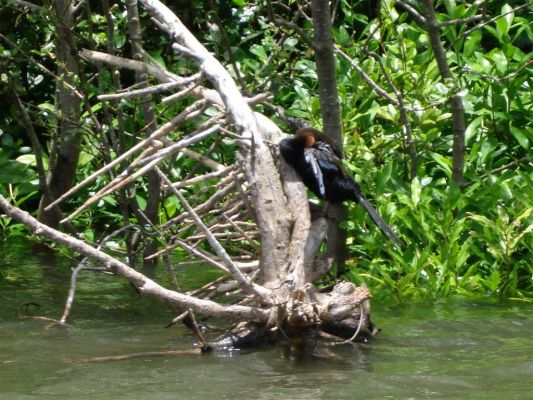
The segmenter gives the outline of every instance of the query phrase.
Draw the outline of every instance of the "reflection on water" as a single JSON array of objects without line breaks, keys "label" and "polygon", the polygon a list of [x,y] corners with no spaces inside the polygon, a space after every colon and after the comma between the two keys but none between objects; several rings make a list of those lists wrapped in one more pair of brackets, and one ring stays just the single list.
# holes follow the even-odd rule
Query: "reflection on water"
[{"label": "reflection on water", "polygon": [[383,331],[370,345],[326,347],[321,356],[295,361],[287,358],[281,349],[246,350],[231,354],[185,355],[178,357],[145,357],[110,363],[79,363],[86,358],[165,350],[190,350],[194,345],[194,337],[182,327],[161,328],[171,317],[167,310],[149,299],[139,299],[127,284],[116,279],[87,273],[81,277],[80,288],[69,328],[52,327],[46,330],[47,322],[17,318],[17,309],[24,302],[37,302],[41,308],[30,308],[28,313],[56,318],[60,315],[67,290],[68,263],[25,257],[16,259],[11,254],[7,264],[0,267],[0,399],[10,399],[253,399],[445,399],[522,400],[531,399],[533,368],[533,318],[531,305],[494,303],[487,300],[452,301],[404,306],[374,305],[374,319]]}]

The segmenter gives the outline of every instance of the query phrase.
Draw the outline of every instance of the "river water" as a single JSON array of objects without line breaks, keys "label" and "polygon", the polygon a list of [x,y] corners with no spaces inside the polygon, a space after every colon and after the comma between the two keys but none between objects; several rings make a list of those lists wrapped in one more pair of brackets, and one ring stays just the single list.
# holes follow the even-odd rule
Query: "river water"
[{"label": "river water", "polygon": [[[0,264],[0,400],[35,399],[235,399],[430,399],[533,400],[533,306],[522,303],[502,303],[487,299],[458,299],[402,305],[373,304],[373,320],[383,331],[370,344],[337,346],[325,349],[321,356],[294,360],[278,347],[201,355],[187,354],[195,345],[195,337],[182,327],[162,328],[173,317],[166,308],[148,298],[139,298],[129,285],[116,278],[85,272],[80,279],[80,287],[68,328],[49,325],[48,321],[20,318],[27,315],[55,318],[60,317],[68,286],[68,262],[49,257],[29,257],[23,248],[8,248]],[[89,358],[168,350],[184,350],[184,355],[163,357],[147,356],[105,363],[85,362]],[[208,280],[212,277],[199,266],[178,269],[182,280]],[[26,309],[20,310],[22,303],[32,303]]]}]

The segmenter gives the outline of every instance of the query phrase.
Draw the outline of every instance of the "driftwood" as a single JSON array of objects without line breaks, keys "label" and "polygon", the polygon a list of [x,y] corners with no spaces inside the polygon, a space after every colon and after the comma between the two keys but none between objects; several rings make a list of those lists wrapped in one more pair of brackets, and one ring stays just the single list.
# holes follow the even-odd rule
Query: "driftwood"
[{"label": "driftwood", "polygon": [[[267,338],[295,343],[306,337],[327,337],[328,341],[341,343],[374,335],[376,330],[370,321],[369,291],[347,282],[338,283],[326,293],[320,292],[312,283],[330,270],[332,260],[317,252],[327,230],[327,221],[322,217],[311,219],[305,188],[294,171],[278,157],[277,144],[285,135],[268,117],[251,110],[250,104],[267,99],[268,95],[248,99],[243,96],[226,70],[196,39],[172,12],[158,0],[140,0],[142,5],[174,41],[174,50],[195,63],[197,69],[188,76],[178,76],[162,69],[154,63],[130,60],[85,49],[80,56],[88,62],[145,72],[159,82],[150,87],[102,95],[101,100],[112,101],[144,95],[164,93],[166,101],[189,100],[181,113],[67,192],[48,207],[53,207],[96,179],[120,168],[102,189],[86,200],[84,204],[65,218],[63,223],[71,220],[106,196],[117,194],[122,188],[131,187],[150,171],[159,174],[163,196],[176,196],[184,211],[152,230],[166,243],[164,248],[152,257],[168,255],[177,247],[221,271],[222,278],[189,293],[167,289],[109,254],[82,241],[41,224],[0,196],[0,209],[8,216],[19,220],[34,232],[67,247],[101,265],[101,270],[125,278],[143,295],[155,296],[170,306],[178,315],[170,325],[191,316],[191,325],[203,343],[203,329],[194,316],[221,318],[238,323],[217,339],[202,344],[203,349],[243,347]],[[212,137],[232,140],[239,146],[233,163],[224,165],[190,148],[196,143]],[[166,172],[177,154],[194,159],[202,172],[175,179]],[[59,322],[66,323],[73,299],[77,274],[84,268],[84,264],[74,270],[68,307]],[[202,188],[206,192],[186,191],[203,182],[218,182]],[[233,304],[215,301],[216,296],[232,294]],[[197,126],[194,130],[184,132],[184,126]],[[209,82],[214,89],[204,87],[203,82]]]}]

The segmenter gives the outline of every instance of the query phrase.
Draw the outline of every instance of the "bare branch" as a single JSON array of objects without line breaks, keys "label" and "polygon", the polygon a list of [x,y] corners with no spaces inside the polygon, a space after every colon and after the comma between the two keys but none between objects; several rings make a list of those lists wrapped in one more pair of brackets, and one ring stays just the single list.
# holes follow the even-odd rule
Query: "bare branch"
[{"label": "bare branch", "polygon": [[165,83],[135,90],[128,91],[120,93],[101,95],[97,96],[97,99],[102,101],[107,100],[118,100],[128,98],[132,98],[145,96],[149,94],[158,93],[170,90],[179,87],[187,85],[191,83],[196,84],[200,78],[202,74],[198,73],[186,78],[182,79],[182,80]]},{"label": "bare branch", "polygon": [[226,251],[201,220],[181,193],[181,192],[173,187],[171,181],[162,173],[160,169],[156,167],[156,171],[161,178],[168,186],[180,201],[182,205],[193,219],[198,227],[202,230],[211,246],[221,258],[235,280],[238,281],[247,292],[256,296],[263,301],[270,302],[270,291],[260,286],[253,283],[240,271]]},{"label": "bare branch", "polygon": [[[271,0],[268,0],[267,5],[267,10],[269,18],[276,26],[290,30],[296,32],[300,37],[309,47],[313,48],[313,40],[307,35],[306,31],[294,22],[292,21],[288,21],[282,18],[274,12]],[[306,16],[305,15],[302,11],[302,15]]]},{"label": "bare branch", "polygon": [[[183,139],[176,143],[140,160],[138,164],[133,164],[115,178],[112,182],[107,185],[96,194],[90,198],[80,207],[66,218],[61,221],[63,223],[71,220],[88,207],[100,200],[104,197],[130,183],[154,168],[168,157],[174,154],[180,150],[206,138],[214,133],[219,129],[217,124],[199,133],[190,138]],[[130,174],[130,170],[141,163],[144,165],[134,173]]]},{"label": "bare branch", "polygon": [[470,18],[456,19],[445,21],[443,21],[439,23],[439,27],[445,27],[449,26],[467,24],[481,20],[484,17],[481,15],[476,15]]},{"label": "bare branch", "polygon": [[188,107],[181,113],[170,121],[164,124],[147,138],[141,141],[99,170],[95,172],[66,192],[52,203],[46,207],[47,210],[59,203],[98,177],[111,170],[120,163],[136,152],[151,146],[152,143],[163,136],[169,133],[177,127],[189,119],[199,114],[205,105],[205,102],[200,100]]},{"label": "bare branch", "polygon": [[376,93],[385,98],[398,107],[399,101],[393,97],[378,85],[374,81],[358,64],[356,61],[351,58],[339,48],[335,46],[335,52],[341,56],[351,64],[352,66],[361,76],[369,85],[369,86],[373,88]]},{"label": "bare branch", "polygon": [[88,61],[96,63],[103,63],[114,66],[119,68],[123,68],[139,72],[146,72],[156,77],[163,82],[169,82],[178,81],[182,79],[176,75],[162,69],[155,65],[153,65],[143,62],[124,58],[100,52],[84,49],[79,53],[82,58]]},{"label": "bare branch", "polygon": [[407,3],[401,0],[396,0],[394,4],[405,10],[411,17],[419,26],[424,27],[426,26],[426,20],[423,15],[419,13],[420,12]]},{"label": "bare branch", "polygon": [[9,204],[4,197],[0,195],[0,209],[6,214],[22,223],[38,235],[42,235],[83,255],[103,264],[108,270],[124,278],[134,285],[141,293],[153,296],[163,301],[185,308],[191,308],[195,311],[204,315],[215,316],[232,320],[249,320],[266,322],[270,314],[269,310],[253,307],[230,305],[221,305],[212,301],[200,299],[164,288],[152,280],[105,253],[92,247],[84,242],[42,224],[25,212]]},{"label": "bare branch", "polygon": [[[529,157],[523,157],[519,159],[506,164],[500,167],[494,169],[482,175],[477,179],[482,180],[486,178],[491,175],[499,173],[506,170],[514,167],[522,163],[531,164],[533,164],[533,159]],[[472,185],[477,181],[472,181],[470,182],[466,183],[461,187],[467,187]]]},{"label": "bare branch", "polygon": [[[69,316],[73,304],[76,291],[77,283],[77,279],[78,275],[82,270],[87,269],[87,257],[84,257],[77,267],[72,270],[71,278],[71,282],[69,291],[63,314],[58,322],[61,324],[65,324]],[[101,250],[109,240],[113,238],[127,230],[131,229],[135,225],[129,224],[116,230],[102,239],[97,247],[97,250]]]}]

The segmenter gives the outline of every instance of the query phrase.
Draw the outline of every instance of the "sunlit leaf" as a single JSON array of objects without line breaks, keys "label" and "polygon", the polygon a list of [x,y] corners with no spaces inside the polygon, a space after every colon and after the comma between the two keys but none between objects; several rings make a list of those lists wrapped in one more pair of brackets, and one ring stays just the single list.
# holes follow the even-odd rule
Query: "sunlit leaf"
[{"label": "sunlit leaf", "polygon": [[464,45],[464,49],[463,53],[464,57],[470,57],[475,50],[477,50],[482,37],[482,35],[481,30],[474,30],[471,34],[466,37]]},{"label": "sunlit leaf", "polygon": [[447,12],[449,16],[453,17],[454,15],[456,4],[454,0],[444,0],[444,4]]},{"label": "sunlit leaf", "polygon": [[465,142],[469,144],[470,140],[479,134],[479,129],[478,129],[484,119],[484,116],[478,116],[471,121],[467,127],[465,131]]},{"label": "sunlit leaf", "polygon": [[415,207],[419,205],[421,192],[422,187],[418,178],[416,177],[412,179],[411,184],[411,199]]},{"label": "sunlit leaf", "polygon": [[514,15],[512,11],[512,7],[508,4],[506,4],[502,7],[501,11],[501,15],[503,15],[503,17],[498,19],[496,22],[496,28],[502,36],[508,34],[509,28],[511,27]]},{"label": "sunlit leaf", "polygon": [[510,131],[511,133],[518,142],[524,149],[529,150],[530,148],[530,142],[529,138],[530,132],[524,129],[521,129],[517,127],[511,125],[510,127]]},{"label": "sunlit leaf", "polygon": [[30,166],[35,166],[36,164],[36,159],[34,154],[25,154],[16,158],[16,162],[17,161],[20,163]]},{"label": "sunlit leaf", "polygon": [[38,108],[42,110],[50,111],[51,112],[55,112],[55,108],[53,104],[49,103],[42,103],[38,105]]},{"label": "sunlit leaf", "polygon": [[503,52],[499,51],[495,51],[490,56],[494,63],[498,71],[502,74],[504,74],[507,70],[507,68],[508,64],[507,59],[503,53]]},{"label": "sunlit leaf", "polygon": [[251,47],[250,52],[258,56],[258,57],[262,62],[266,62],[268,58],[268,56],[263,46],[255,45]]}]

